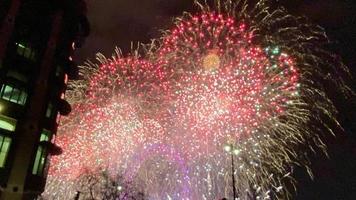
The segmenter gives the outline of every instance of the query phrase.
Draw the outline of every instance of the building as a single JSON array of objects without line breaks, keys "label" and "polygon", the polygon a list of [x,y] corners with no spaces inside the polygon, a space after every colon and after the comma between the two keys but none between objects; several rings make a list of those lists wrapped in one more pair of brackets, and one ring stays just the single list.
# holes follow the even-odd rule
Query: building
[{"label": "building", "polygon": [[67,81],[78,77],[78,69],[71,57],[75,49],[81,47],[90,30],[89,24],[86,15],[86,5],[84,0],[1,0],[0,5],[0,142],[0,200],[33,199],[43,191],[45,185],[50,156],[60,155],[61,149],[54,144],[57,126],[61,115],[67,115],[71,110],[70,106],[64,99]]}]

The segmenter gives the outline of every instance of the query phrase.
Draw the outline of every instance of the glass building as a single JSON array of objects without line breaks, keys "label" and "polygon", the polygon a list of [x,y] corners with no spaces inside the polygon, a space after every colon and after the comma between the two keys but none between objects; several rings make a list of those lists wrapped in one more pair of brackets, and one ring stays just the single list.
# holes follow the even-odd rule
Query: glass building
[{"label": "glass building", "polygon": [[89,24],[86,15],[86,3],[82,0],[0,0],[0,7],[0,200],[33,199],[43,191],[45,185],[50,156],[61,154],[61,148],[55,145],[55,137],[60,115],[68,115],[71,109],[69,104],[65,100],[65,94],[68,79],[75,79],[78,75],[78,68],[72,60],[72,56],[75,49],[81,47],[90,30]]}]

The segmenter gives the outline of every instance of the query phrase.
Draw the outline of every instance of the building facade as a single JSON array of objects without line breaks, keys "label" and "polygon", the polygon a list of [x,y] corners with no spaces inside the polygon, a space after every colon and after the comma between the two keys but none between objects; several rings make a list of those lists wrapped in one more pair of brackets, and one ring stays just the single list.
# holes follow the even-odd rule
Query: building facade
[{"label": "building facade", "polygon": [[45,185],[50,156],[61,154],[61,149],[55,145],[55,137],[57,128],[61,115],[68,115],[71,109],[69,104],[64,100],[68,79],[75,79],[78,75],[78,68],[71,58],[75,49],[81,47],[90,30],[89,24],[86,15],[86,5],[84,0],[0,0],[0,7],[0,200],[33,199],[43,191]]}]

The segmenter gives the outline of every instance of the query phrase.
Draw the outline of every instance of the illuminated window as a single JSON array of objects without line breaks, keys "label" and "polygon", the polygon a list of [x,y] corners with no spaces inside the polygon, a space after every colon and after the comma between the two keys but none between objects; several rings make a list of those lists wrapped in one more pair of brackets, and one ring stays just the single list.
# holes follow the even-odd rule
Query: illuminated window
[{"label": "illuminated window", "polygon": [[46,157],[46,152],[44,147],[40,146],[38,146],[34,163],[33,167],[32,174],[37,175],[43,176],[43,170],[45,165]]},{"label": "illuminated window", "polygon": [[27,97],[27,93],[24,91],[17,88],[13,87],[9,85],[2,85],[0,93],[0,97],[5,100],[16,103],[21,105],[25,105]]},{"label": "illuminated window", "polygon": [[[6,161],[10,147],[12,139],[10,138],[0,134],[0,168],[4,167],[6,163]],[[0,115],[0,131],[3,130],[5,130],[10,133],[16,130],[16,120],[2,115]]]},{"label": "illuminated window", "polygon": [[0,136],[0,168],[3,168],[5,165],[8,154],[10,148],[11,142],[11,138],[2,136],[1,134]]},{"label": "illuminated window", "polygon": [[17,120],[16,122],[16,120],[2,115],[0,115],[0,129],[6,130],[11,132],[15,131],[16,125]]},{"label": "illuminated window", "polygon": [[[39,145],[37,149],[37,150],[36,154],[32,171],[32,174],[42,176],[45,165],[47,153],[46,154],[46,149],[44,146],[40,145]],[[43,129],[41,133],[40,140],[40,142],[47,142],[51,139],[52,135],[52,134],[50,131]]]},{"label": "illuminated window", "polygon": [[28,47],[23,44],[19,43],[16,43],[17,49],[17,53],[22,56],[31,60],[35,60],[35,53],[32,49]]},{"label": "illuminated window", "polygon": [[51,137],[52,133],[49,131],[44,129],[41,134],[40,139],[40,141],[49,141]]}]

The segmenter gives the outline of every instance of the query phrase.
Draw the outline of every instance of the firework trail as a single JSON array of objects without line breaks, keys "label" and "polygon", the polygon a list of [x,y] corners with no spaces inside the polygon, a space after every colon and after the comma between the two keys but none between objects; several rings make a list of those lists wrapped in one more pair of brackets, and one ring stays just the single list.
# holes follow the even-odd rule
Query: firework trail
[{"label": "firework trail", "polygon": [[316,148],[326,150],[320,133],[333,133],[332,127],[339,124],[335,118],[336,110],[325,92],[325,82],[340,89],[344,95],[352,95],[352,91],[344,83],[339,73],[347,73],[347,68],[324,48],[329,42],[322,28],[308,23],[305,19],[292,16],[282,9],[270,9],[267,1],[261,1],[254,6],[247,5],[247,1],[217,1],[210,5],[205,2],[195,2],[201,11],[196,14],[186,13],[175,21],[175,25],[164,33],[157,43],[145,46],[149,49],[141,59],[136,53],[124,59],[118,51],[111,60],[99,55],[99,65],[89,63],[82,68],[83,80],[73,82],[68,98],[75,104],[73,113],[63,121],[57,141],[64,149],[63,155],[52,158],[46,193],[53,198],[57,195],[73,195],[76,186],[70,184],[88,168],[95,171],[108,168],[112,173],[123,173],[127,178],[139,183],[151,199],[214,199],[232,195],[230,157],[224,150],[227,144],[234,148],[236,188],[241,199],[246,199],[253,194],[261,199],[285,199],[290,197],[288,185],[294,184],[290,169],[295,165],[304,166],[310,174],[308,153]]}]

